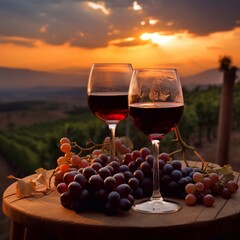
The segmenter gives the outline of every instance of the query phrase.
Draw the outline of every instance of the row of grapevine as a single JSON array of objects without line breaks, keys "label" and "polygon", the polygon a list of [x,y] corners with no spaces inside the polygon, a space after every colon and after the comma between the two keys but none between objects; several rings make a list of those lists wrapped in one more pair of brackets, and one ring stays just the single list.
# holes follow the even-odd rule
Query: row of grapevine
[{"label": "row of grapevine", "polygon": [[[105,137],[109,134],[106,125],[95,117],[86,109],[80,111],[78,108],[75,113],[71,113],[67,119],[53,122],[48,122],[25,127],[16,127],[0,133],[0,154],[4,156],[13,166],[17,166],[23,174],[27,174],[32,173],[37,167],[44,167],[48,169],[55,167],[56,160],[60,154],[58,145],[59,139],[63,136],[68,136],[72,141],[77,141],[79,145],[86,146],[86,142],[90,138],[97,143],[101,143]],[[197,88],[191,91],[184,90],[185,105],[184,114],[179,127],[183,138],[189,144],[197,144],[201,146],[206,139],[209,141],[217,136],[217,130],[221,88],[218,86],[211,86],[206,89]],[[129,118],[119,124],[115,135],[119,136],[128,135],[132,140],[135,149],[139,149],[143,146],[151,146],[147,137],[135,129]],[[240,83],[235,83],[233,115],[233,129],[240,129]],[[173,150],[175,146],[170,143],[175,134],[171,133],[166,136],[162,143],[161,149],[168,151]]]}]

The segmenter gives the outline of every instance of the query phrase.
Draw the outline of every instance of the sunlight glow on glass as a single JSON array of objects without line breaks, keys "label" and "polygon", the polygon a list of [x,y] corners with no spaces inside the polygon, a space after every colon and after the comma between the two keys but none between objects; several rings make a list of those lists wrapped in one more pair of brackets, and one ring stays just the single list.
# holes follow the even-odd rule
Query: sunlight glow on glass
[{"label": "sunlight glow on glass", "polygon": [[93,9],[96,10],[100,10],[106,15],[110,14],[109,10],[105,7],[105,3],[103,2],[93,3],[95,2],[88,2],[88,6]]},{"label": "sunlight glow on glass", "polygon": [[148,41],[150,40],[153,43],[161,45],[168,44],[171,40],[175,39],[175,36],[170,36],[160,35],[160,34],[156,32],[154,33],[144,33],[140,36],[141,40]]},{"label": "sunlight glow on glass", "polygon": [[138,11],[142,10],[142,7],[136,2],[138,1],[134,1],[133,4],[133,9],[134,11]]}]

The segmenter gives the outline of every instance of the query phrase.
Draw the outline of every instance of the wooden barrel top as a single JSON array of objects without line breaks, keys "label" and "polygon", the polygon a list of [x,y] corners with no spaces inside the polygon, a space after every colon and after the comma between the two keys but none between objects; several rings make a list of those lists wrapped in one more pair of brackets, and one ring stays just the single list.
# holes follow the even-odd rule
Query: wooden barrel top
[{"label": "wooden barrel top", "polygon": [[[203,205],[187,206],[182,199],[170,199],[180,203],[182,208],[179,212],[164,214],[153,214],[139,213],[132,210],[112,216],[108,216],[103,213],[95,212],[91,212],[75,213],[74,211],[66,209],[60,204],[60,195],[54,187],[51,193],[34,197],[19,199],[16,196],[16,183],[12,183],[5,191],[3,195],[3,212],[9,219],[37,232],[47,233],[47,234],[59,237],[56,239],[92,239],[95,237],[107,239],[128,239],[137,238],[149,240],[154,239],[171,239],[176,236],[179,239],[192,239],[201,238],[218,235],[220,236],[225,234],[237,232],[240,225],[240,191],[237,191],[230,199],[226,200],[219,196],[215,198],[215,202],[213,207],[207,207]],[[239,184],[239,173],[234,172],[235,178]],[[32,175],[24,179],[32,179]],[[51,170],[47,172],[51,174]]]}]

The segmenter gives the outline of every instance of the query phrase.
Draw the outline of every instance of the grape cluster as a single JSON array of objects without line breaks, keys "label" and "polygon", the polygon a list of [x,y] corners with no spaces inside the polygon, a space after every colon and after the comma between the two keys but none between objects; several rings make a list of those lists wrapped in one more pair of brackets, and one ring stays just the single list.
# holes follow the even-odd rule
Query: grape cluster
[{"label": "grape cluster", "polygon": [[[64,137],[60,141],[60,150],[64,155],[57,159],[57,167],[54,172],[55,180],[55,185],[59,193],[61,194],[60,199],[62,205],[67,208],[79,212],[89,209],[93,209],[102,211],[109,215],[115,214],[119,211],[126,211],[130,210],[135,200],[151,196],[153,188],[153,157],[149,148],[143,147],[139,150],[131,150],[131,149],[124,138],[117,138],[115,147],[122,157],[117,156],[115,161],[110,161],[108,152],[104,152],[103,149],[94,149],[90,157],[82,157],[78,154],[74,153],[72,144],[69,139]],[[236,192],[238,188],[238,184],[233,180],[223,181],[216,172],[205,171],[196,167],[183,167],[181,161],[171,159],[168,153],[161,153],[159,156],[159,175],[161,192],[163,196],[174,197],[185,199],[186,205],[193,205],[197,203],[202,203],[207,206],[212,206],[214,202],[214,195],[220,195],[224,198],[230,198],[232,194]],[[110,140],[106,137],[105,141],[106,143]]]},{"label": "grape cluster", "polygon": [[208,207],[213,205],[215,201],[215,200],[214,196],[219,195],[226,199],[229,199],[233,193],[234,193],[238,190],[238,186],[237,182],[233,180],[225,181],[221,181],[218,174],[216,172],[212,172],[205,174],[197,172],[192,175],[193,181],[193,182],[186,185],[185,189],[186,193],[185,202],[188,205],[194,205],[198,203],[203,204]]},{"label": "grape cluster", "polygon": [[160,181],[160,185],[162,194],[169,197],[184,198],[186,194],[185,193],[185,186],[190,183],[193,182],[192,175],[196,172],[202,172],[201,168],[195,167],[183,167],[181,161],[175,160],[171,160],[168,154],[166,153],[161,153],[159,156]]},{"label": "grape cluster", "polygon": [[132,189],[127,181],[135,176],[130,172],[126,172],[126,168],[123,168],[118,159],[115,161],[110,162],[108,156],[100,151],[94,151],[91,160],[83,158],[71,152],[72,149],[70,140],[66,138],[62,138],[60,141],[60,150],[65,154],[57,159],[58,166],[55,170],[55,185],[59,193],[61,194],[60,199],[62,205],[77,212],[83,211],[89,209],[93,209],[103,211],[107,214],[110,215],[114,214],[119,211],[126,211],[130,210],[134,202],[134,198],[132,195]]}]

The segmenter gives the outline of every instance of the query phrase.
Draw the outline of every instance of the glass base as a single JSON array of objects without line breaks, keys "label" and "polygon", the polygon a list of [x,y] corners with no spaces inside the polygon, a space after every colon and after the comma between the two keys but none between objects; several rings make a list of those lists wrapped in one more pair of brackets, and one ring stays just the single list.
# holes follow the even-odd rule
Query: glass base
[{"label": "glass base", "polygon": [[171,213],[179,211],[181,208],[181,206],[177,203],[172,201],[166,200],[148,200],[146,201],[137,203],[131,208],[135,211],[145,213],[155,213],[160,214],[167,213]]}]

